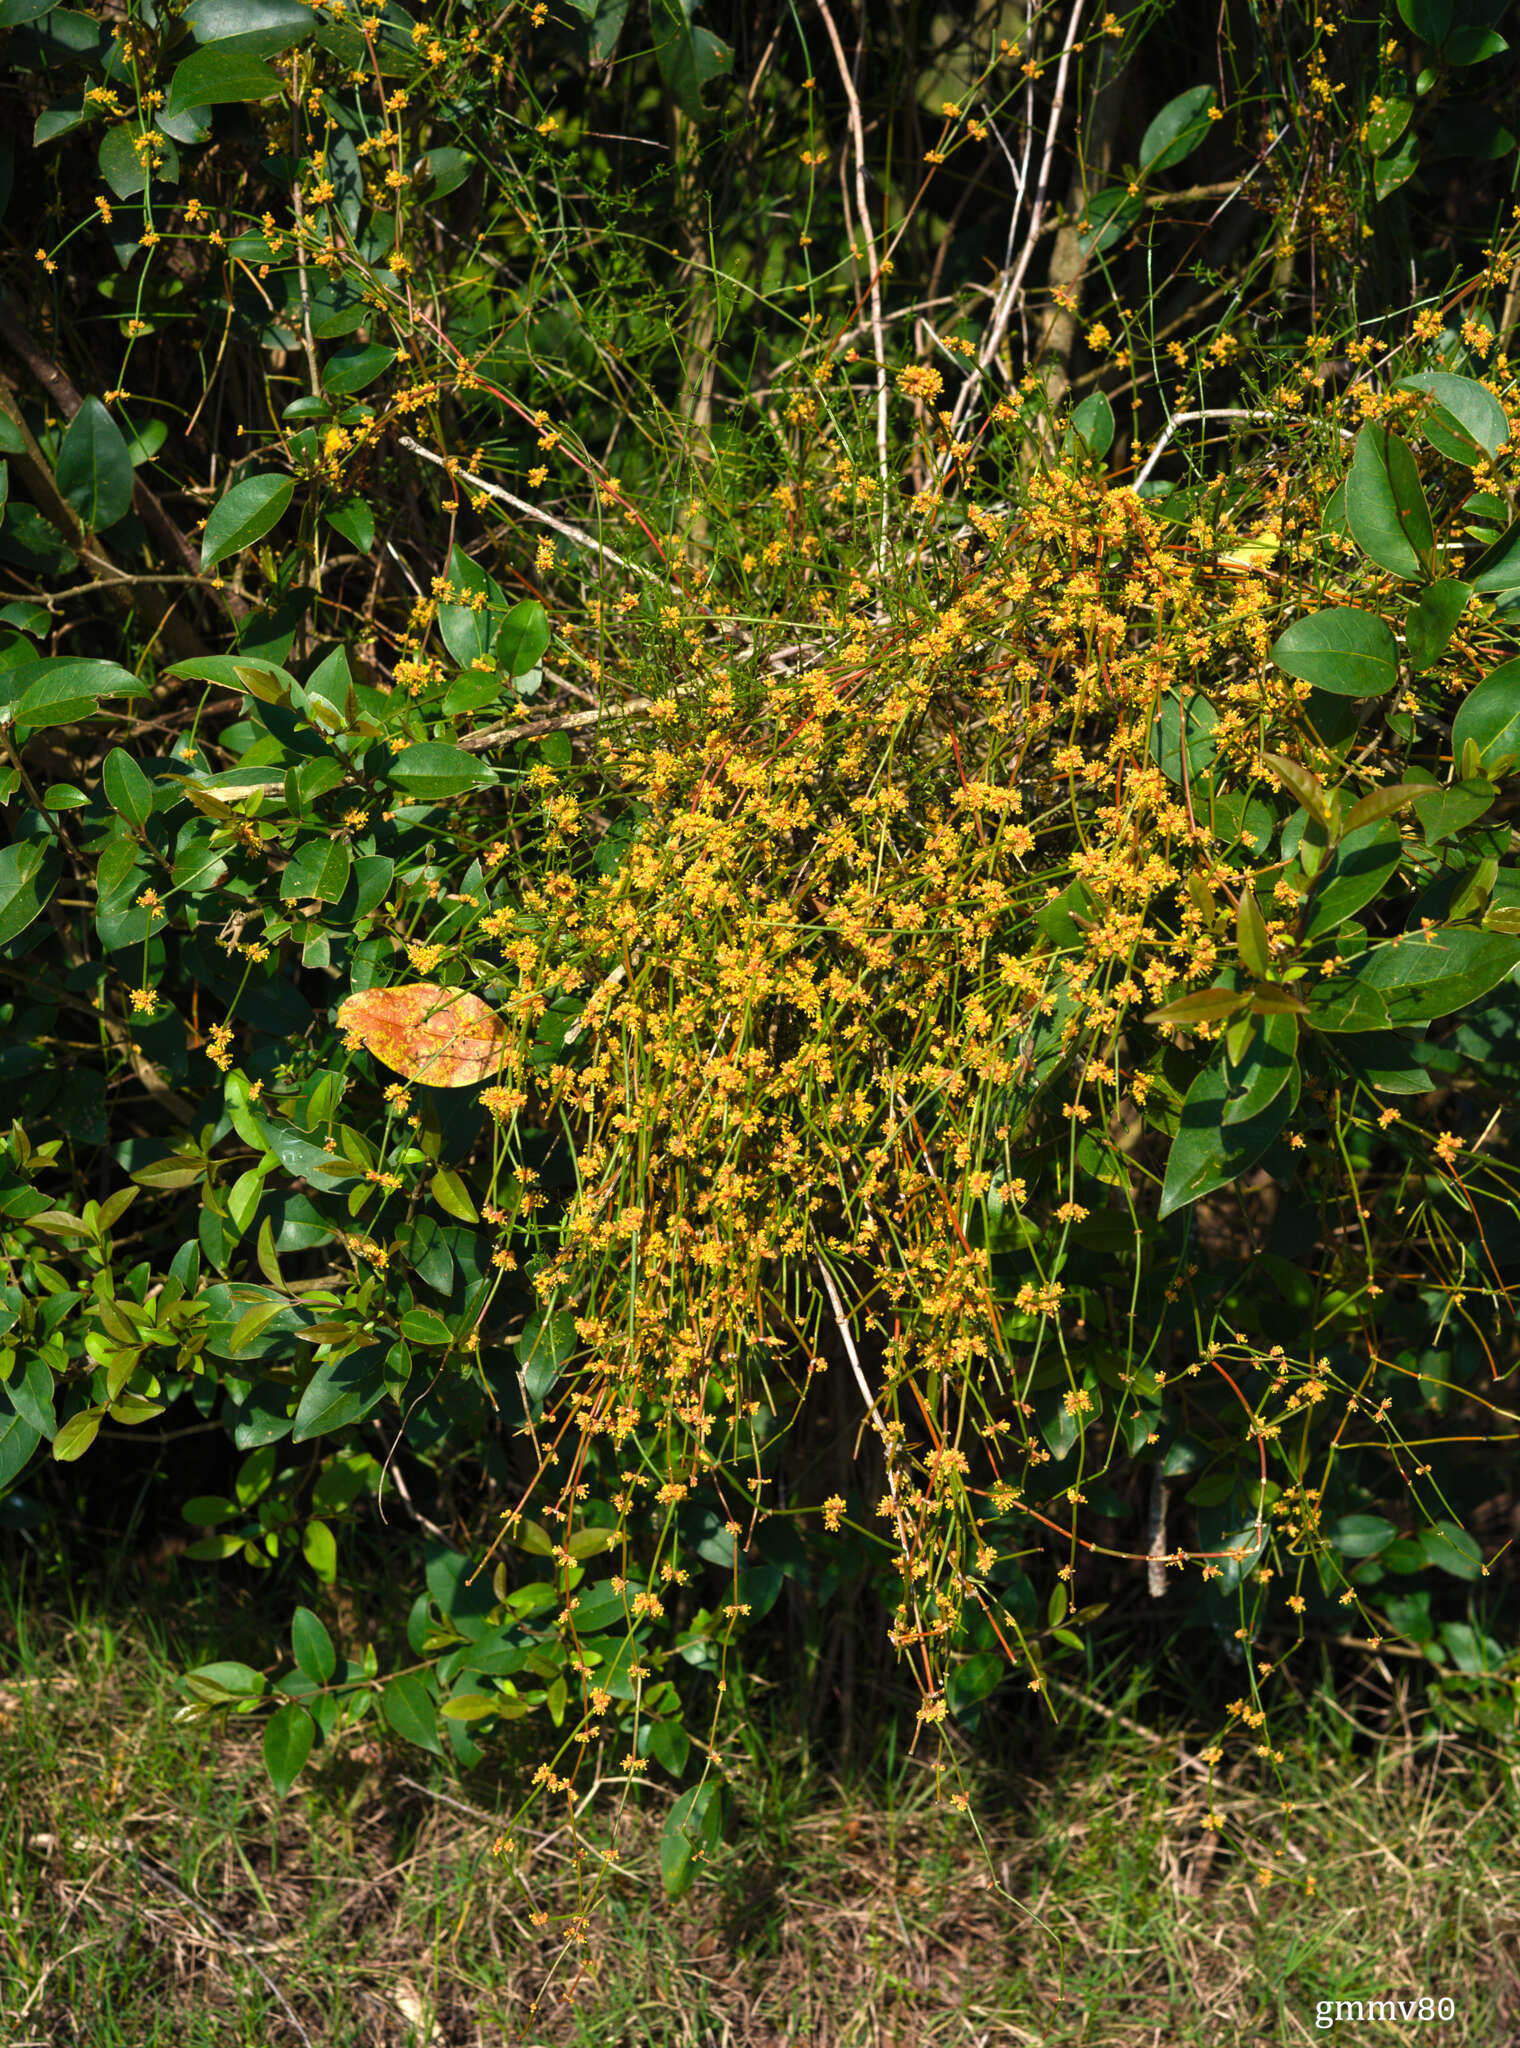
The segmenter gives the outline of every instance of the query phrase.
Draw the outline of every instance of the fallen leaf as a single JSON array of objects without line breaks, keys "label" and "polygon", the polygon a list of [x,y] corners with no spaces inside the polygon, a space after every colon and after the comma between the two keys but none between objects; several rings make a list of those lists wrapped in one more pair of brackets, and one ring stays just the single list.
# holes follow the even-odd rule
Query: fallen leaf
[{"label": "fallen leaf", "polygon": [[424,982],[409,986],[372,989],[351,994],[339,1007],[336,1020],[340,1031],[407,1079],[436,1087],[469,1087],[498,1071],[508,1035],[502,1020],[480,998],[464,990]]}]

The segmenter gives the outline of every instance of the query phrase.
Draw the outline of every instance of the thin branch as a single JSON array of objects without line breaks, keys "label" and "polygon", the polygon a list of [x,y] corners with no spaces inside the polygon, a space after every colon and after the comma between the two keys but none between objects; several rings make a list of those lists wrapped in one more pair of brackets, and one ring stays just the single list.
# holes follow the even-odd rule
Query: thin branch
[{"label": "thin branch", "polygon": [[879,475],[883,495],[881,532],[878,545],[877,574],[883,573],[886,557],[888,512],[890,507],[885,344],[880,264],[876,261],[868,195],[865,184],[866,152],[861,107],[839,34],[826,0],[818,0],[819,11],[832,46],[848,108],[855,159],[855,194],[865,261],[869,267],[869,292],[873,341],[877,362],[876,401]]},{"label": "thin branch", "polygon": [[632,573],[652,579],[656,572],[626,559],[586,532],[556,518],[541,508],[522,500],[502,487],[475,475],[423,446],[409,435],[398,435],[399,446],[423,460],[446,471],[496,501],[506,504],[523,516],[555,531],[576,545],[589,549],[607,561]]}]

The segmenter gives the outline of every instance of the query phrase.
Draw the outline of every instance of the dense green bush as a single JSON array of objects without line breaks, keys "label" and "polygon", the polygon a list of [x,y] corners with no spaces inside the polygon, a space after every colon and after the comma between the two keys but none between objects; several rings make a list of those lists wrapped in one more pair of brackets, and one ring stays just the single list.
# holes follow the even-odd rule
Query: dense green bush
[{"label": "dense green bush", "polygon": [[[15,172],[0,388],[6,474],[0,926],[7,1000],[1,1480],[22,1533],[59,1511],[55,1467],[208,1423],[231,1443],[220,1490],[183,1500],[196,1559],[290,1572],[293,1668],[213,1664],[185,1676],[186,1717],[268,1709],[265,1757],[279,1787],[366,1716],[469,1765],[507,1721],[547,1722],[539,1779],[551,1797],[658,1767],[677,1782],[664,1875],[674,1894],[719,1828],[749,1690],[800,1626],[816,1699],[843,1687],[840,1614],[871,1599],[932,1723],[975,1729],[998,1690],[1041,1694],[1099,1624],[1122,1640],[1145,1574],[1240,1664],[1235,1734],[1260,1741],[1270,1674],[1312,1633],[1419,1645],[1451,1715],[1512,1729],[1520,1654],[1487,1584],[1483,1516],[1505,1490],[1519,1239],[1507,1101],[1520,1076],[1520,886],[1508,822],[1520,752],[1520,521],[1516,521],[1512,60],[1490,10],[1415,0],[1359,18],[1240,14],[1200,81],[1193,10],[946,10],[913,39],[815,14],[495,8],[225,0],[97,18],[5,0]],[[346,1535],[394,1492],[404,1656],[335,1643],[310,1602],[341,1582]]]}]

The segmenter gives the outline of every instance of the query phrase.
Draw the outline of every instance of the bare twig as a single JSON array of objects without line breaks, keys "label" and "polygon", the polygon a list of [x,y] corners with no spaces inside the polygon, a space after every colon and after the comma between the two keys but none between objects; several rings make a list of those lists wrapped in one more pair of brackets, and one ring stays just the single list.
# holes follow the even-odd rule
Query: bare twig
[{"label": "bare twig", "polygon": [[868,195],[865,182],[866,150],[860,103],[838,31],[826,0],[818,0],[819,11],[832,46],[848,108],[855,163],[855,202],[868,277],[873,343],[877,360],[876,387],[877,443],[880,483],[882,492],[881,529],[878,544],[878,575],[885,565],[889,503],[886,363],[880,264],[876,261]]},{"label": "bare twig", "polygon": [[503,488],[466,470],[423,446],[410,435],[398,435],[399,445],[419,458],[460,478],[473,489],[480,491],[495,501],[507,504],[521,515],[558,533],[576,545],[589,549],[606,561],[645,578],[655,578],[655,572],[621,556],[599,539],[557,518],[543,509],[522,500]]}]

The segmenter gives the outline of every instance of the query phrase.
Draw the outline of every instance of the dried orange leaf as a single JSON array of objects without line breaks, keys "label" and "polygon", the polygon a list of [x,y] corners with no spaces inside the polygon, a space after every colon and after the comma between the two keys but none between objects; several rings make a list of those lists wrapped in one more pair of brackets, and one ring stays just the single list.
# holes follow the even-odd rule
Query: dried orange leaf
[{"label": "dried orange leaf", "polygon": [[339,1007],[336,1020],[340,1030],[406,1079],[437,1087],[470,1086],[497,1072],[508,1035],[503,1022],[480,998],[464,990],[424,983],[407,986],[371,989],[350,995]]}]

